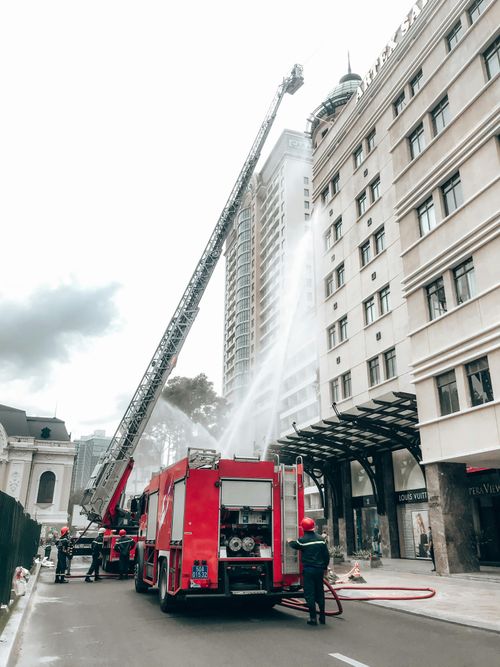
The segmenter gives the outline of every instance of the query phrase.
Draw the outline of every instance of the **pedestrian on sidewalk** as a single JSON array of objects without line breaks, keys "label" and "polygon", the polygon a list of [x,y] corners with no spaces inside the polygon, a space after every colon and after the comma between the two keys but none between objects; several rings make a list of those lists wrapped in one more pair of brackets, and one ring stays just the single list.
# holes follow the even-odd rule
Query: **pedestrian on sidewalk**
[{"label": "pedestrian on sidewalk", "polygon": [[61,530],[60,537],[57,543],[57,562],[55,576],[55,583],[68,583],[68,579],[65,579],[65,574],[67,566],[67,556],[69,541],[68,537],[69,529],[66,525]]},{"label": "pedestrian on sidewalk", "polygon": [[119,534],[119,538],[115,545],[115,549],[119,554],[119,579],[127,579],[129,573],[130,553],[134,546],[134,540],[126,534],[126,529],[120,529]]},{"label": "pedestrian on sidewalk", "polygon": [[48,535],[50,536],[45,539],[44,554],[45,558],[50,559],[53,542],[52,535]]},{"label": "pedestrian on sidewalk", "polygon": [[431,528],[429,525],[428,530],[427,538],[428,542],[429,554],[431,558],[433,565],[433,567],[431,571],[436,571],[435,561],[434,548]]},{"label": "pedestrian on sidewalk", "polygon": [[288,544],[294,549],[301,551],[302,555],[304,595],[309,611],[308,625],[317,625],[317,618],[316,603],[319,610],[319,624],[325,624],[325,600],[323,579],[326,575],[330,557],[327,545],[320,535],[315,532],[315,524],[313,519],[306,517],[300,522],[305,534],[297,540],[287,540]]},{"label": "pedestrian on sidewalk", "polygon": [[99,528],[97,537],[93,541],[91,546],[92,560],[90,568],[86,574],[85,581],[87,583],[92,583],[91,575],[94,574],[94,581],[99,581],[102,579],[99,575],[99,568],[102,555],[103,547],[103,539],[105,531],[105,528]]}]

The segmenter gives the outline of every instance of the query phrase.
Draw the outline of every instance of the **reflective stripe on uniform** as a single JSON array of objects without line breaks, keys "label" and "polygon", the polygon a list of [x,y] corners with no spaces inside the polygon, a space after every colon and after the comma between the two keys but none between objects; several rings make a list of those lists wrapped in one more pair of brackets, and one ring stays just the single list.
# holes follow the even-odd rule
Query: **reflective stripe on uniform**
[{"label": "reflective stripe on uniform", "polygon": [[297,540],[297,543],[301,545],[301,546],[305,546],[321,544],[326,544],[323,540],[317,541],[311,541],[304,543]]}]

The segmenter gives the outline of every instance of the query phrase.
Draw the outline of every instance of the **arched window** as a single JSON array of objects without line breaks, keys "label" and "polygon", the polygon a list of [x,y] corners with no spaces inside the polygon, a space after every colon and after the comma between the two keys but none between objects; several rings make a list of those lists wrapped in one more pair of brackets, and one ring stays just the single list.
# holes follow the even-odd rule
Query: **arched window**
[{"label": "arched window", "polygon": [[56,478],[54,473],[50,471],[47,471],[42,474],[40,478],[37,499],[36,503],[52,503],[53,501],[54,491]]}]

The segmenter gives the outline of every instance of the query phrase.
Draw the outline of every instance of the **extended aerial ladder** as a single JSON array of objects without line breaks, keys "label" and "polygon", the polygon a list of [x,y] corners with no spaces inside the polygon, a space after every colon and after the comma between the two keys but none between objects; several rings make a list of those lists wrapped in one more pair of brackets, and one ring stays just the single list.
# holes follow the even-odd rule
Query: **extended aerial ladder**
[{"label": "extended aerial ladder", "polygon": [[116,525],[120,511],[118,505],[133,466],[132,456],[162,390],[174,366],[179,353],[198,312],[200,301],[222,252],[224,243],[227,237],[283,98],[286,93],[293,94],[303,85],[303,68],[296,63],[289,75],[280,84],[210,238],[169,324],[107,449],[95,468],[84,493],[82,502],[83,512],[92,522],[101,523],[106,526]]}]

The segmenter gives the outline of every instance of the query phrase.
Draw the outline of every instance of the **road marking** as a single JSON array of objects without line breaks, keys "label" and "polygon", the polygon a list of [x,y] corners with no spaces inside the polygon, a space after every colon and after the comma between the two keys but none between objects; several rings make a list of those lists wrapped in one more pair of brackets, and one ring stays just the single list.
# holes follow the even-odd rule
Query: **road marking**
[{"label": "road marking", "polygon": [[369,667],[369,666],[356,660],[343,655],[338,653],[332,653],[328,655],[355,667]]}]

